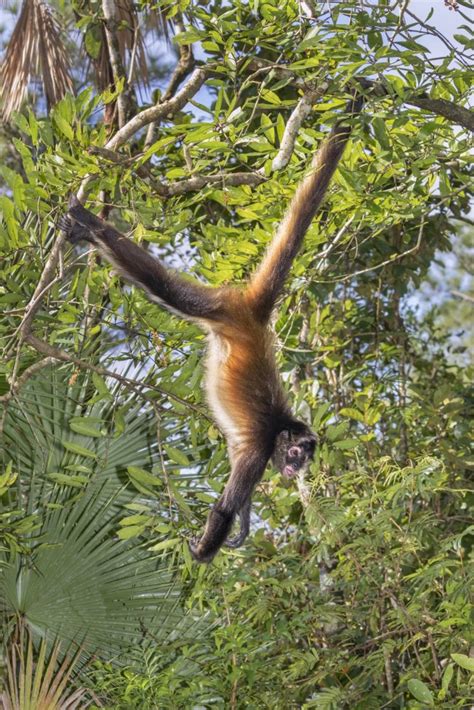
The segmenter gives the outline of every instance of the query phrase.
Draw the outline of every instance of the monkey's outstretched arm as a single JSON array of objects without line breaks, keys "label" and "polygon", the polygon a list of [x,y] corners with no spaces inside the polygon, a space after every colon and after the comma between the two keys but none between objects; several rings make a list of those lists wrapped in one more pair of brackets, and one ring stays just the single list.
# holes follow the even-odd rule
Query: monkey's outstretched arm
[{"label": "monkey's outstretched arm", "polygon": [[250,451],[242,454],[236,461],[229,480],[221,497],[210,511],[204,533],[198,541],[193,540],[190,544],[191,553],[198,562],[210,562],[227,539],[236,515],[241,513],[241,529],[237,536],[229,540],[229,547],[236,547],[242,544],[249,531],[249,524],[251,500],[253,488],[263,476],[269,457],[256,448],[254,452]]},{"label": "monkey's outstretched arm", "polygon": [[[268,320],[276,300],[282,289],[294,258],[299,250],[304,236],[315,214],[319,207],[345,148],[351,132],[351,127],[338,123],[332,130],[315,155],[312,162],[311,171],[298,187],[290,206],[261,264],[249,282],[247,294],[258,318],[263,321]],[[345,110],[349,115],[360,111],[363,101],[362,96],[351,100]]]},{"label": "monkey's outstretched arm", "polygon": [[107,223],[88,210],[74,196],[70,199],[68,215],[60,221],[60,227],[66,230],[71,241],[76,242],[82,239],[93,243],[107,260],[126,278],[145,290],[151,299],[184,316],[209,319],[218,318],[223,308],[221,295],[218,290],[190,281],[166,269],[159,261]]}]

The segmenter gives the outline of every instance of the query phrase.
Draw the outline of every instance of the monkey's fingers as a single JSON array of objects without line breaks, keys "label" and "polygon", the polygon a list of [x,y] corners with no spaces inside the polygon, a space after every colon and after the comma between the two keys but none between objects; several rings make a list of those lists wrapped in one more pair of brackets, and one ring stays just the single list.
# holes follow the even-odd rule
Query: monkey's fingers
[{"label": "monkey's fingers", "polygon": [[237,535],[233,537],[226,540],[224,544],[227,547],[234,549],[240,547],[244,542],[248,534],[246,530],[241,530]]},{"label": "monkey's fingers", "polygon": [[194,537],[188,542],[189,546],[192,556],[197,562],[206,563],[210,562],[213,558],[215,554],[215,550],[211,553],[206,553],[201,543],[202,538]]}]

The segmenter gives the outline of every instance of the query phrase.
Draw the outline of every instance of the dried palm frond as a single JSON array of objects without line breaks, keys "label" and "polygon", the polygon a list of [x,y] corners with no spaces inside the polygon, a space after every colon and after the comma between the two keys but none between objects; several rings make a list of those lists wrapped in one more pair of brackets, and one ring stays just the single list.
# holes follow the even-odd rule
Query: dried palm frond
[{"label": "dried palm frond", "polygon": [[18,110],[25,99],[30,81],[32,77],[41,77],[48,108],[55,104],[69,91],[73,91],[73,87],[66,50],[61,40],[59,25],[50,6],[43,0],[25,0],[8,45],[3,63],[0,69],[0,96],[3,102],[2,112],[4,120],[8,120],[14,110]]},{"label": "dried palm frond", "polygon": [[5,710],[25,710],[25,708],[34,708],[38,710],[73,710],[87,707],[91,703],[86,700],[87,689],[81,687],[70,689],[71,681],[77,669],[79,658],[79,649],[72,655],[66,654],[61,662],[59,658],[60,644],[56,641],[48,655],[48,642],[43,638],[39,647],[39,651],[35,651],[31,633],[20,620],[20,627],[16,629],[8,645],[6,657],[7,673],[6,689],[0,697],[1,707]]},{"label": "dried palm frond", "polygon": [[[133,0],[119,0],[116,4],[117,41],[123,65],[129,66],[128,75],[128,82],[132,82],[133,78],[138,76],[140,81],[146,83],[148,78],[147,62],[143,37],[137,12]],[[101,50],[96,64],[98,85],[102,91],[111,86],[113,75],[104,25],[101,30],[102,39],[101,44]]]},{"label": "dried palm frond", "polygon": [[164,37],[168,43],[170,40],[170,32],[173,31],[173,24],[171,20],[167,18],[165,9],[161,7],[154,8],[156,9],[146,11],[146,25],[152,29],[154,29],[159,37]]}]

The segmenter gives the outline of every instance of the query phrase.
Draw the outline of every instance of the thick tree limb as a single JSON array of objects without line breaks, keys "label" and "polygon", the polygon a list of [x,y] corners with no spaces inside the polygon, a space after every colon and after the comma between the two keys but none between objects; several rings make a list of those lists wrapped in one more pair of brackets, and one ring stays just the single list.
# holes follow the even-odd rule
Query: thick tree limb
[{"label": "thick tree limb", "polygon": [[[219,184],[230,186],[246,185],[255,186],[265,181],[266,177],[260,172],[220,172],[208,175],[195,175],[189,178],[169,183],[160,181],[154,177],[150,169],[145,164],[134,168],[137,175],[150,181],[151,187],[164,199],[190,192],[197,191],[208,185]],[[94,146],[88,151],[92,154],[96,154],[113,163],[125,166],[133,166],[133,162],[142,155],[129,157],[105,148]]]},{"label": "thick tree limb", "polygon": [[199,90],[204,83],[210,71],[208,67],[203,66],[195,69],[186,85],[172,98],[142,111],[127,122],[108,142],[105,147],[111,150],[116,150],[127,141],[136,133],[145,126],[155,121],[163,119],[168,115],[174,115],[185,106],[189,99],[193,97]]},{"label": "thick tree limb", "polygon": [[256,186],[264,182],[266,178],[263,174],[256,172],[240,172],[230,173],[220,172],[212,175],[197,175],[187,179],[168,184],[162,183],[157,186],[155,182],[158,194],[163,197],[170,197],[183,194],[187,192],[197,191],[208,185],[219,184],[223,186],[232,186],[245,185]]},{"label": "thick tree limb", "polygon": [[[404,102],[443,117],[452,122],[462,126],[467,129],[474,132],[474,112],[453,102],[443,99],[438,99],[432,98],[425,92],[410,95],[407,91],[407,96],[402,98]],[[253,59],[244,66],[252,72],[263,71],[273,72],[278,76],[291,79],[297,87],[301,85],[301,78],[291,70],[283,65],[280,66],[261,59]],[[364,78],[354,81],[364,88],[371,91],[375,96],[387,96],[391,95],[387,87],[381,82],[374,82]]]},{"label": "thick tree limb", "polygon": [[323,95],[327,88],[325,83],[317,88],[307,90],[299,101],[287,122],[283,135],[279,151],[272,162],[272,170],[275,171],[282,169],[288,164],[294,149],[296,138],[303,122],[306,117],[311,111],[313,105],[320,96]]},{"label": "thick tree limb", "polygon": [[419,96],[413,96],[405,99],[406,102],[426,111],[436,114],[473,132],[474,132],[474,112],[466,108],[449,101],[442,99],[434,99],[423,94]]}]

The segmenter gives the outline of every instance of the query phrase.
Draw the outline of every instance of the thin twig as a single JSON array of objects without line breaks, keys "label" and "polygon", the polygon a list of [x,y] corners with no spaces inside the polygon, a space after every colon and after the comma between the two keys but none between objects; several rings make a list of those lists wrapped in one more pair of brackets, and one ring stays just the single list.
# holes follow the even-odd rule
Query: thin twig
[{"label": "thin twig", "polygon": [[82,369],[88,369],[102,376],[111,377],[124,384],[140,392],[141,396],[148,400],[147,394],[141,391],[146,388],[159,393],[164,396],[174,400],[186,407],[195,411],[209,420],[212,421],[200,407],[177,395],[159,386],[144,382],[140,382],[126,377],[106,368],[101,367],[71,355],[64,350],[52,346],[34,335],[30,333],[24,340],[38,351],[56,360],[71,363]]},{"label": "thin twig", "polygon": [[401,259],[417,250],[420,245],[424,227],[424,216],[421,222],[416,244],[412,247],[401,254],[397,254],[373,266],[353,272],[337,278],[325,280],[318,280],[319,283],[328,283],[341,282],[352,279],[356,276],[376,270]]},{"label": "thin twig", "polygon": [[320,271],[323,267],[324,261],[329,254],[333,251],[344,235],[355,218],[355,213],[353,213],[340,229],[331,243],[323,251],[318,254],[318,262],[315,267],[316,271]]},{"label": "thin twig", "polygon": [[36,313],[41,305],[42,299],[54,280],[54,272],[57,266],[59,260],[59,256],[66,240],[66,235],[64,231],[61,231],[58,237],[53,244],[52,248],[38,283],[32,297],[25,310],[25,314],[18,330],[19,336],[22,341],[30,330],[32,321]]},{"label": "thin twig", "polygon": [[472,303],[474,303],[474,297],[470,295],[456,290],[452,290],[451,293],[455,296],[462,299]]},{"label": "thin twig", "polygon": [[[160,103],[167,101],[173,97],[177,89],[181,83],[192,70],[196,66],[192,49],[192,45],[180,45],[179,50],[179,60],[173,72],[167,87],[163,95],[160,99]],[[145,149],[152,145],[155,139],[156,130],[159,124],[158,120],[149,124],[145,141]],[[180,32],[184,32],[185,28],[181,18],[176,20],[176,25]]]}]

